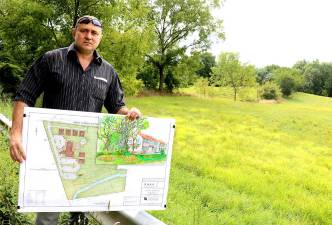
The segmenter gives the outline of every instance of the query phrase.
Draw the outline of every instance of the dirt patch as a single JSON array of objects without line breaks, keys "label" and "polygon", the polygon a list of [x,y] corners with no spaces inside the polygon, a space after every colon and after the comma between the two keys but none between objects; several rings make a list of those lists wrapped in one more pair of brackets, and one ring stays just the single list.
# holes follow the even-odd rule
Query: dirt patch
[{"label": "dirt patch", "polygon": [[279,102],[277,100],[273,99],[268,99],[270,100],[266,99],[262,99],[258,102],[264,104],[276,104]]}]

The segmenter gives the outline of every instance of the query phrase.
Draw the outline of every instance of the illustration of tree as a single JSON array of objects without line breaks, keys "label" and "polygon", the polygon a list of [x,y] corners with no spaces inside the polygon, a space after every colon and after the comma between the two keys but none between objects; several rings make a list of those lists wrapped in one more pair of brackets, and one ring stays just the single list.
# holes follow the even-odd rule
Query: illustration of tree
[{"label": "illustration of tree", "polygon": [[131,121],[125,117],[111,116],[104,116],[101,120],[100,126],[98,134],[98,139],[101,140],[101,144],[99,146],[99,151],[104,152],[124,154],[129,150],[130,146],[132,146],[132,150],[134,149],[137,143],[137,137],[141,130],[146,129],[150,126],[146,118],[140,118],[136,120]]},{"label": "illustration of tree", "polygon": [[[137,145],[137,137],[141,130],[147,129],[149,126],[148,120],[145,118],[141,118],[133,121],[129,121],[128,124],[128,140],[127,144],[129,149],[131,145],[131,150],[133,151]],[[128,142],[130,141],[131,143]]]},{"label": "illustration of tree", "polygon": [[118,129],[119,119],[121,120],[122,118],[111,116],[106,116],[102,118],[98,134],[98,138],[102,141],[103,145],[100,145],[102,149],[101,148],[102,151],[111,152],[116,151],[116,149],[118,142],[119,136]]}]

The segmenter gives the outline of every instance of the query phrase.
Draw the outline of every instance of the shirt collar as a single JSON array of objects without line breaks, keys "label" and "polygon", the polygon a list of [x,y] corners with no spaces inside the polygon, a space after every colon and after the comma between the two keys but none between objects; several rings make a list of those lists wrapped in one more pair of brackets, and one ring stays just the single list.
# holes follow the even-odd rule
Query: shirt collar
[{"label": "shirt collar", "polygon": [[[93,54],[94,56],[94,61],[98,63],[100,66],[102,63],[102,59],[99,53],[95,50]],[[70,55],[77,52],[77,50],[74,43],[72,43],[68,48],[67,55]]]}]

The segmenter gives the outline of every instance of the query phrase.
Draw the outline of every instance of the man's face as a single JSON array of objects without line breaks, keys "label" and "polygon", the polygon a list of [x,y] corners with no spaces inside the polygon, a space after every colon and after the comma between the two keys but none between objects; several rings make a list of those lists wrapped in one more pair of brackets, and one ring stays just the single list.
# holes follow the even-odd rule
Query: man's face
[{"label": "man's face", "polygon": [[87,24],[81,23],[74,29],[73,33],[73,37],[75,41],[76,46],[80,52],[85,53],[92,53],[98,46],[101,40],[102,36],[102,30],[100,27],[96,26],[91,23]]}]

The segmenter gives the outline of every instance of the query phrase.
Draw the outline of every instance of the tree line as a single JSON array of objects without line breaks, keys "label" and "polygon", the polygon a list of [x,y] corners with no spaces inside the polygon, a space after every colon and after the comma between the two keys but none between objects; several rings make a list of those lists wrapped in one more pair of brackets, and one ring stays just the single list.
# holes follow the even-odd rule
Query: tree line
[{"label": "tree line", "polygon": [[269,99],[277,99],[279,94],[288,97],[293,93],[298,91],[323,96],[332,97],[332,63],[320,62],[317,59],[311,62],[304,60],[297,61],[292,67],[283,67],[276,65],[269,65],[262,68],[256,68],[252,65],[240,62],[239,58],[239,54],[230,52],[221,53],[215,65],[211,69],[212,72],[207,83],[218,86],[228,86],[232,87],[234,94],[234,100],[236,100],[238,91],[244,87],[258,87],[262,98]]},{"label": "tree line", "polygon": [[223,40],[222,21],[215,19],[211,13],[212,9],[219,7],[222,1],[208,0],[94,0],[1,0],[0,6],[0,96],[13,96],[18,84],[32,63],[47,51],[56,48],[68,46],[72,41],[71,30],[80,16],[89,14],[95,16],[103,22],[103,40],[98,50],[104,58],[110,62],[118,72],[124,88],[127,95],[134,95],[144,88],[172,92],[174,89],[191,86],[197,83],[204,84],[208,86],[232,86],[235,101],[241,88],[250,86],[261,87],[263,91],[263,98],[274,98],[279,91],[285,96],[289,96],[295,91],[301,91],[318,95],[332,97],[332,63],[311,62],[303,60],[298,62],[291,67],[281,67],[277,65],[271,65],[261,68],[240,62],[238,53],[227,52],[221,53],[217,58],[207,51],[211,43],[209,38],[213,33]]},{"label": "tree line", "polygon": [[113,64],[119,75],[127,95],[134,95],[145,86],[158,89],[160,91],[167,90],[171,91],[182,78],[177,78],[181,72],[188,69],[183,67],[189,59],[185,53],[195,51],[205,51],[210,46],[209,35],[214,34],[223,37],[221,21],[214,18],[211,13],[212,8],[219,7],[222,1],[217,0],[93,0],[2,0],[0,5],[0,93],[11,95],[31,64],[44,53],[51,49],[68,46],[72,42],[71,30],[80,16],[87,15],[93,15],[100,19],[103,25],[103,40],[98,50],[104,58]]}]

